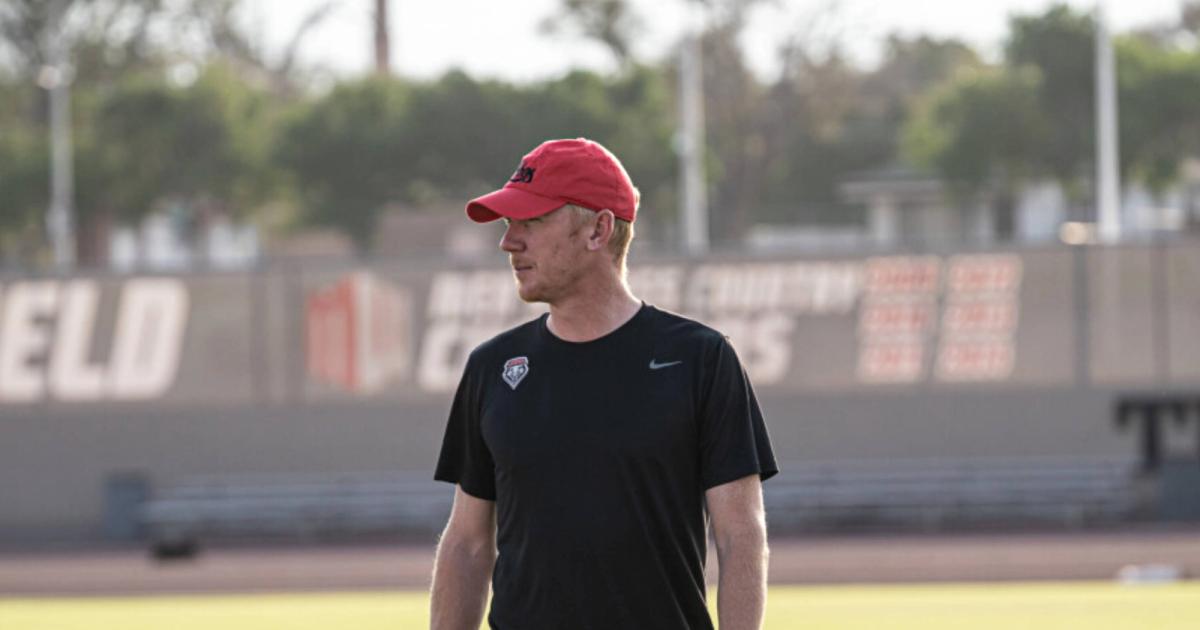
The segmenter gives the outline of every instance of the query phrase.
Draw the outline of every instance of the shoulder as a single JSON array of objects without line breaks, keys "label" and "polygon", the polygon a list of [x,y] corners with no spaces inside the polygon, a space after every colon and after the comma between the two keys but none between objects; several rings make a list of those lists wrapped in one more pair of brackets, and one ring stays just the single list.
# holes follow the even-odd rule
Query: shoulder
[{"label": "shoulder", "polygon": [[728,363],[739,364],[735,350],[724,333],[704,323],[672,312],[653,307],[650,315],[653,345],[655,353],[665,356],[687,357],[701,373],[710,373]]},{"label": "shoulder", "polygon": [[660,339],[689,344],[694,344],[707,348],[719,347],[728,344],[727,336],[715,329],[699,321],[665,310],[653,306],[649,306],[652,325],[654,329],[654,334]]},{"label": "shoulder", "polygon": [[537,341],[545,314],[534,319],[504,331],[483,342],[474,348],[469,355],[467,364],[469,368],[474,365],[506,360],[527,351]]}]

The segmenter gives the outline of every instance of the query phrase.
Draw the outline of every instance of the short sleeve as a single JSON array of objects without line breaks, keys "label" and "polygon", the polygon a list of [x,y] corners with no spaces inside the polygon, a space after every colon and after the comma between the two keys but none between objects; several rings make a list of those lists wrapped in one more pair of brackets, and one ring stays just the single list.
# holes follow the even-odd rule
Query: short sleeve
[{"label": "short sleeve", "polygon": [[708,372],[704,377],[699,407],[701,480],[705,490],[753,474],[758,474],[763,481],[777,474],[778,469],[763,416],[751,384],[733,348],[724,337],[710,350],[706,365]]},{"label": "short sleeve", "polygon": [[481,421],[482,396],[473,355],[468,361],[453,400],[434,477],[435,480],[458,484],[466,493],[478,498],[494,501],[496,497],[494,462],[482,436]]}]

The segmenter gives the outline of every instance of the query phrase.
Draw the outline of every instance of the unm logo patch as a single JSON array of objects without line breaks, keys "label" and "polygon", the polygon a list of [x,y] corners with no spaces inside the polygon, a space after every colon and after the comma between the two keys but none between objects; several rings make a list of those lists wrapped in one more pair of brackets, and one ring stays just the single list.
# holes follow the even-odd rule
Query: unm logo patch
[{"label": "unm logo patch", "polygon": [[503,379],[514,391],[529,371],[529,361],[527,357],[522,356],[512,358],[505,362],[502,374]]}]

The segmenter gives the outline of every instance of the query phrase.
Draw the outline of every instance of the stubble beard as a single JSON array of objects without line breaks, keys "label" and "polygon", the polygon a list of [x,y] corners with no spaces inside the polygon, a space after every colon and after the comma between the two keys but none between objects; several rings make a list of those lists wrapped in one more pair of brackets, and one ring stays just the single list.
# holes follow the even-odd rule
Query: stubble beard
[{"label": "stubble beard", "polygon": [[518,297],[524,302],[528,304],[534,304],[546,301],[543,294],[532,288],[526,289],[519,281],[516,281],[516,286]]},{"label": "stubble beard", "polygon": [[579,256],[580,252],[570,252],[564,256],[563,249],[570,249],[576,240],[581,228],[576,227],[566,237],[567,242],[558,246],[543,261],[535,266],[535,276],[532,283],[524,286],[514,274],[514,278],[519,298],[527,304],[542,303],[553,305],[567,298],[580,287],[582,281],[587,272],[583,268],[572,256]]},{"label": "stubble beard", "polygon": [[553,305],[560,302],[571,294],[579,285],[583,275],[582,270],[558,270],[554,278],[537,278],[542,281],[523,285],[519,279],[514,278],[518,296],[522,301],[529,304],[542,303]]},{"label": "stubble beard", "polygon": [[528,304],[547,302],[550,297],[544,283],[538,282],[536,278],[534,282],[523,283],[514,273],[514,283],[519,299]]},{"label": "stubble beard", "polygon": [[516,287],[519,299],[528,304],[543,303],[551,304],[556,298],[558,293],[552,287],[536,284],[527,284],[523,285],[519,280],[516,280]]}]

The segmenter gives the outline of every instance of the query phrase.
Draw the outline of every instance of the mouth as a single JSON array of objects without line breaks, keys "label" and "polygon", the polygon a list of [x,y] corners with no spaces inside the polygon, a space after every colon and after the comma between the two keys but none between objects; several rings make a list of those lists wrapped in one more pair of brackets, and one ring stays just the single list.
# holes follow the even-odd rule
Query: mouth
[{"label": "mouth", "polygon": [[514,273],[519,274],[526,272],[532,269],[534,265],[528,264],[513,264],[512,267]]}]

